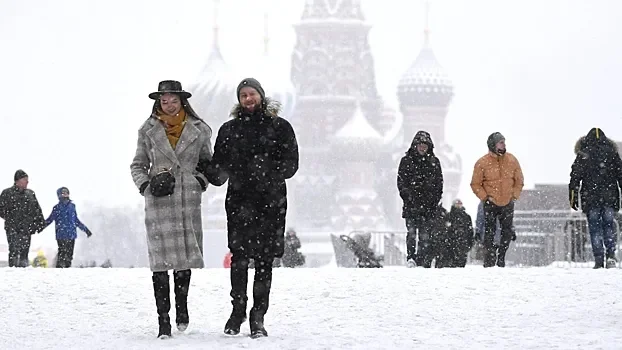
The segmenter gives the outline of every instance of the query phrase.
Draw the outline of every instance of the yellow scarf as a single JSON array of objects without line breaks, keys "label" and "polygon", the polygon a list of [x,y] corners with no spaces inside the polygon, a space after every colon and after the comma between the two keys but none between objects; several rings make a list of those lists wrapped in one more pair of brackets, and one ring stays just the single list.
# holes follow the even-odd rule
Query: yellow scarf
[{"label": "yellow scarf", "polygon": [[182,108],[178,114],[174,116],[168,115],[158,108],[156,114],[157,118],[165,124],[165,128],[167,137],[173,149],[175,149],[187,120],[187,116],[185,110]]}]

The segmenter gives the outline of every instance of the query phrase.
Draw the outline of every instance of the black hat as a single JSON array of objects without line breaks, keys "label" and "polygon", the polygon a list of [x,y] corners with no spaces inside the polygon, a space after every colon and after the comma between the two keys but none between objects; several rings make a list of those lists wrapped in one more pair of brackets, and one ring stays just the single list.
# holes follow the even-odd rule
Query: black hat
[{"label": "black hat", "polygon": [[14,181],[16,182],[21,179],[25,177],[28,177],[27,173],[20,169],[16,171],[14,177]]},{"label": "black hat", "polygon": [[240,90],[244,87],[248,86],[254,88],[260,95],[263,101],[264,99],[265,101],[265,92],[260,83],[256,79],[252,78],[246,78],[240,82],[237,88],[237,98],[240,103],[239,98]]},{"label": "black hat", "polygon": [[488,149],[492,152],[496,152],[495,148],[497,143],[503,140],[505,140],[505,137],[499,132],[495,132],[488,136],[487,143]]},{"label": "black hat", "polygon": [[177,94],[182,98],[189,99],[192,95],[192,94],[182,89],[182,85],[179,81],[171,80],[165,80],[158,83],[158,92],[153,92],[149,94],[149,98],[155,100],[159,99],[163,95],[167,93]]}]

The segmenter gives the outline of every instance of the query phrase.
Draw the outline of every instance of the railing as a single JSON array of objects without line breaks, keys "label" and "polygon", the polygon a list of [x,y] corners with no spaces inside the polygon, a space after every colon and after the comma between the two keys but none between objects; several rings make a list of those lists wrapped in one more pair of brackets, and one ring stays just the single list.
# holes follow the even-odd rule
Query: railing
[{"label": "railing", "polygon": [[[514,217],[514,226],[518,240],[511,242],[506,257],[506,266],[547,266],[570,267],[593,267],[593,257],[586,216],[575,212],[550,210],[552,211],[516,211]],[[351,231],[349,236],[360,234],[371,234],[370,248],[380,255],[384,255],[384,266],[404,266],[406,253],[406,231]],[[616,257],[618,261],[617,267],[622,269],[622,255],[620,244],[620,228],[618,222],[614,220],[614,231],[616,235]],[[482,262],[476,259],[477,243],[469,255],[468,262],[478,264]]]},{"label": "railing", "polygon": [[[582,214],[568,211],[516,211],[514,220],[514,224],[518,239],[510,247],[506,256],[506,260],[516,265],[532,266],[583,267],[593,267],[594,260],[586,216]],[[619,223],[614,219],[614,231],[616,238],[616,257],[618,261],[617,268],[622,267],[620,262],[622,255],[620,249],[620,230]]]}]

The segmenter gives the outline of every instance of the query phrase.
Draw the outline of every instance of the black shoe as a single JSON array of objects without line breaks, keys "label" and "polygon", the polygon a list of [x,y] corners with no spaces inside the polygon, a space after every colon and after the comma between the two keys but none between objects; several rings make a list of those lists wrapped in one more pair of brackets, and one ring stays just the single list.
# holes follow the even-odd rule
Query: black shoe
[{"label": "black shoe", "polygon": [[267,337],[268,333],[264,327],[264,318],[262,313],[252,310],[251,309],[250,322],[250,328],[251,332],[250,337],[253,338]]},{"label": "black shoe", "polygon": [[169,316],[161,316],[163,317],[158,317],[159,327],[159,329],[158,338],[163,339],[165,339],[171,337],[171,327],[170,320]]},{"label": "black shoe", "polygon": [[224,333],[228,335],[238,335],[240,332],[241,325],[246,321],[246,315],[242,315],[238,314],[234,311],[226,323],[224,330]]}]

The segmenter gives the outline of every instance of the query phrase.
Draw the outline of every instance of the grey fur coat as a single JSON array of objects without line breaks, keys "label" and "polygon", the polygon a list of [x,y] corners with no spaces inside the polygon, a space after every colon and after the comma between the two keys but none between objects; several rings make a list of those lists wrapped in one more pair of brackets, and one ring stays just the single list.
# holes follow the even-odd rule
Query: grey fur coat
[{"label": "grey fur coat", "polygon": [[134,183],[139,188],[158,172],[164,168],[171,169],[176,181],[174,194],[164,197],[153,197],[148,186],[144,191],[145,203],[145,220],[147,235],[148,253],[151,270],[155,272],[173,270],[180,270],[204,267],[201,205],[203,189],[196,177],[201,177],[206,185],[208,180],[196,171],[199,160],[211,160],[213,153],[211,143],[211,128],[202,120],[189,113],[187,122],[175,149],[170,144],[166,134],[164,125],[153,115],[139,128],[136,153],[130,167]]}]

